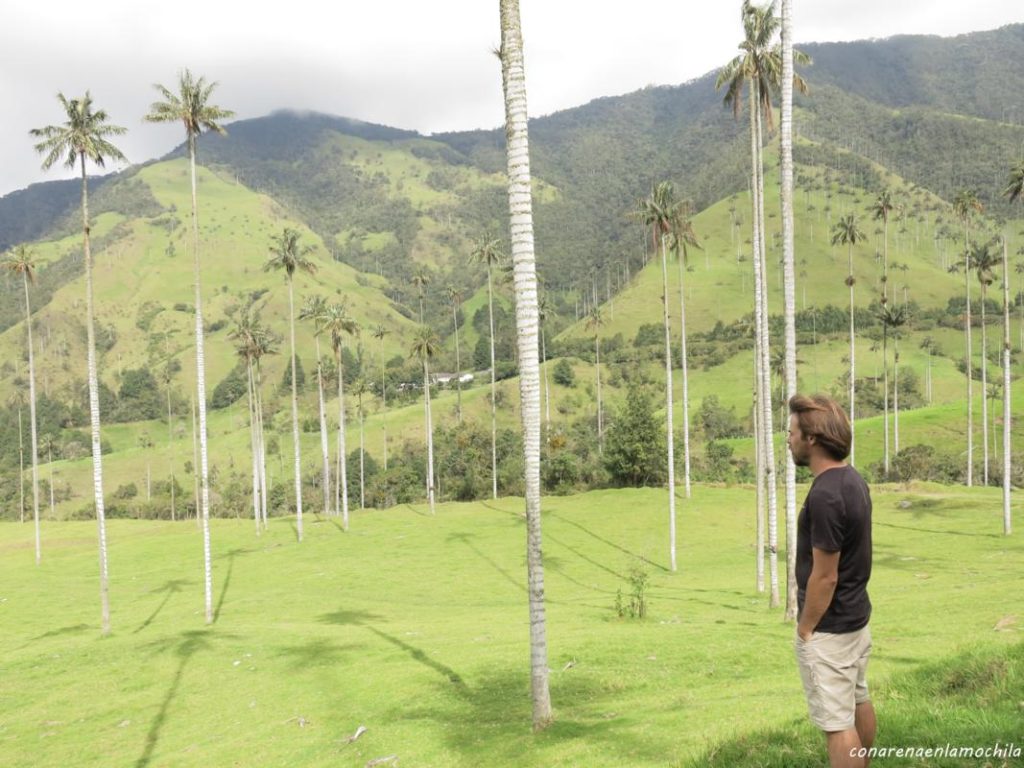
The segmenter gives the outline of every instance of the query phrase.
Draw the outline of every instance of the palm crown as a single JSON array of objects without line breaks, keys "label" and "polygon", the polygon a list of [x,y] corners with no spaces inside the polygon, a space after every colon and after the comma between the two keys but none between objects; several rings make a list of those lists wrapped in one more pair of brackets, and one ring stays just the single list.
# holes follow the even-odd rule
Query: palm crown
[{"label": "palm crown", "polygon": [[164,101],[154,102],[144,119],[149,122],[183,122],[190,142],[204,130],[216,132],[223,135],[227,131],[217,122],[234,116],[234,112],[209,103],[210,96],[217,85],[216,81],[207,83],[204,77],[194,78],[190,70],[186,69],[179,75],[178,94],[160,84],[155,84],[154,88],[163,96]]},{"label": "palm crown", "polygon": [[93,111],[91,97],[88,90],[83,98],[69,100],[61,93],[56,94],[67,116],[67,121],[61,125],[53,125],[31,130],[30,135],[43,140],[35,145],[36,151],[45,156],[41,167],[46,171],[62,159],[66,167],[73,168],[80,159],[88,159],[100,167],[104,167],[106,159],[126,161],[124,154],[109,141],[108,137],[126,134],[126,128],[107,123],[108,117],[104,110]]},{"label": "palm crown", "polygon": [[313,246],[308,245],[300,246],[299,241],[301,234],[295,230],[286,227],[281,234],[273,237],[270,249],[271,257],[264,265],[264,271],[283,269],[290,282],[296,270],[302,270],[312,274],[316,272],[316,264],[305,257],[315,250]]}]

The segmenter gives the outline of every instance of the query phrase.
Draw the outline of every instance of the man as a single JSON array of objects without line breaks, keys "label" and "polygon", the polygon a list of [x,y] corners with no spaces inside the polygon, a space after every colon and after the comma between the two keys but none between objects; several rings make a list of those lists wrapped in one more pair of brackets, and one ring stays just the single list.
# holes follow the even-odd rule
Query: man
[{"label": "man", "polygon": [[872,607],[866,590],[872,565],[871,504],[869,489],[857,471],[846,463],[851,441],[851,430],[846,414],[834,400],[822,395],[797,395],[789,400],[790,422],[787,442],[796,466],[807,466],[815,477],[798,519],[796,570],[799,609],[796,644],[796,654],[812,722],[826,734],[831,768],[866,768],[871,759],[860,756],[860,749],[873,746],[876,728],[875,712],[868,696],[865,672],[871,647],[869,621]]}]

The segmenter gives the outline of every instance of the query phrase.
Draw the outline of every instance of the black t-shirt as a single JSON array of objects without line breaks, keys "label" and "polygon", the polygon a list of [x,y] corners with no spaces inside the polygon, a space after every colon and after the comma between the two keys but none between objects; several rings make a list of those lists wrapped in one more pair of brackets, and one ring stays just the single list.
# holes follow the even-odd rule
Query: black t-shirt
[{"label": "black t-shirt", "polygon": [[813,562],[812,548],[841,553],[838,566],[838,580],[832,601],[815,631],[838,633],[853,632],[865,626],[870,619],[871,605],[867,591],[872,562],[871,514],[872,505],[868,486],[853,467],[845,465],[824,471],[815,478],[798,518],[796,569],[799,610],[803,611],[807,585]]}]

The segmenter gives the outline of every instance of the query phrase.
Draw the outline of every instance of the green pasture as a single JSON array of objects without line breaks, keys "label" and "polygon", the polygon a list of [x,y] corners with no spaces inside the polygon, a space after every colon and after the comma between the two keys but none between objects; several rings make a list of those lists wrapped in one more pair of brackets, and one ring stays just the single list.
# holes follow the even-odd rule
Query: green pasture
[{"label": "green pasture", "polygon": [[[212,521],[215,623],[203,624],[202,539],[194,522],[110,521],[112,634],[100,637],[95,522],[44,523],[42,565],[34,566],[31,525],[0,525],[0,643],[5,661],[0,707],[0,762],[7,765],[58,766],[258,765],[357,766],[394,754],[404,766],[820,766],[824,745],[807,722],[792,650],[793,629],[754,587],[753,492],[696,486],[692,499],[679,501],[679,572],[668,572],[667,499],[663,490],[605,491],[545,500],[543,524],[549,653],[555,723],[540,735],[530,731],[525,541],[522,500],[440,505],[435,518],[421,505],[354,514],[347,535],[334,518],[308,518],[304,543],[296,543],[292,519],[273,518],[268,532],[258,537],[250,521]],[[1021,632],[1024,550],[1018,537],[1002,537],[999,492],[919,486],[874,489],[873,656],[869,675],[880,720],[878,745],[1023,741],[1024,661]],[[617,590],[629,595],[629,573],[639,566],[650,576],[648,618],[620,618],[614,611]],[[885,765],[962,765],[886,760]],[[362,726],[367,729],[355,743],[345,741]]]}]

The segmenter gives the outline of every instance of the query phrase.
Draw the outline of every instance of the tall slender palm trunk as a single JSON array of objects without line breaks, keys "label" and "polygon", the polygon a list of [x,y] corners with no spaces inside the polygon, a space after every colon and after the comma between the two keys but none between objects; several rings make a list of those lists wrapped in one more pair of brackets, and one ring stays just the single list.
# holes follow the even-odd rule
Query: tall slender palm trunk
[{"label": "tall slender palm trunk", "polygon": [[349,525],[349,516],[345,422],[345,418],[342,347],[339,345],[336,351],[336,358],[338,381],[338,419],[339,423],[337,440],[338,446],[337,464],[338,468],[338,482],[336,488],[336,506],[340,494],[340,509],[343,529],[347,532]]},{"label": "tall slender palm trunk", "polygon": [[[82,188],[81,201],[83,221],[84,258],[86,289],[87,361],[91,437],[93,465],[93,487],[98,529],[102,634],[107,635],[110,631],[109,576],[103,488],[102,455],[100,431],[100,420],[97,365],[95,347],[94,310],[87,180],[84,154],[81,159]],[[38,542],[38,502],[36,498],[36,521]],[[37,454],[33,446],[33,462]]]},{"label": "tall slender palm trunk", "polygon": [[252,497],[255,527],[258,536],[261,532],[261,515],[259,461],[258,423],[255,406],[255,385],[252,362],[250,358],[246,361],[247,375],[247,383],[250,430],[250,438],[252,458]]},{"label": "tall slender palm trunk", "polygon": [[542,325],[541,330],[541,341],[542,351],[541,366],[543,374],[543,379],[545,398],[545,432],[546,436],[550,436],[550,424],[551,420],[550,413],[550,384],[548,378],[548,369],[546,353],[546,343],[545,332]]},{"label": "tall slender palm trunk", "polygon": [[763,163],[761,152],[762,137],[761,132],[760,97],[753,80],[751,86],[751,109],[754,124],[752,149],[755,198],[755,236],[754,267],[756,332],[760,341],[758,351],[761,369],[759,407],[761,418],[761,436],[768,516],[768,551],[770,606],[775,608],[780,602],[779,593],[777,551],[777,500],[773,438],[770,372],[770,348],[767,306],[767,290],[765,260],[765,241]]},{"label": "tall slender palm trunk", "polygon": [[213,597],[211,551],[209,521],[209,484],[205,379],[204,333],[202,317],[201,294],[201,281],[197,195],[196,166],[196,137],[190,133],[189,138],[192,214],[192,233],[194,258],[195,308],[195,326],[197,373],[197,394],[196,398],[199,419],[198,434],[200,453],[200,477],[201,509],[204,553],[204,578],[205,620],[208,625],[213,622]]},{"label": "tall slender palm trunk", "polygon": [[200,483],[199,476],[199,458],[197,420],[195,401],[195,395],[191,392],[190,400],[193,452],[193,465],[194,504],[197,527],[201,527],[201,500],[199,487]]},{"label": "tall slender palm trunk", "polygon": [[965,299],[966,303],[965,316],[965,368],[967,379],[967,452],[966,485],[970,488],[973,484],[973,388],[971,315],[970,286],[970,274],[971,270],[970,261],[969,228],[965,221]]},{"label": "tall slender palm trunk", "polygon": [[383,469],[386,474],[388,467],[388,450],[387,427],[386,392],[386,378],[384,358],[384,353],[383,336],[381,336],[381,375],[382,387],[381,391],[382,401],[382,411],[381,416],[383,436]]},{"label": "tall slender palm trunk", "polygon": [[317,362],[318,399],[321,443],[322,459],[323,513],[328,516],[330,509],[330,489],[331,479],[329,448],[322,369],[322,361],[318,336],[315,339]]},{"label": "tall slender palm trunk", "polygon": [[459,337],[458,318],[457,308],[453,301],[453,321],[455,337],[456,365],[457,405],[457,423],[462,424],[461,378],[461,363]]},{"label": "tall slender palm trunk", "polygon": [[19,489],[20,521],[23,525],[25,521],[24,477],[24,452],[23,429],[22,409],[19,404],[18,415],[19,453],[19,473],[18,477]]},{"label": "tall slender palm trunk", "polygon": [[1011,515],[1011,368],[1010,313],[1009,280],[1010,281],[1007,244],[1004,237],[1003,242],[1003,343],[1002,359],[1003,375],[1003,467],[1002,497],[1003,505],[1003,535],[1010,535],[1012,531]]},{"label": "tall slender palm trunk", "polygon": [[509,204],[518,345],[525,473],[527,542],[527,568],[529,597],[532,722],[535,730],[544,729],[553,718],[549,687],[541,535],[540,433],[539,371],[537,348],[539,315],[534,249],[525,78],[518,0],[500,0],[502,77],[505,102]]},{"label": "tall slender palm trunk", "polygon": [[171,403],[170,379],[168,375],[167,382],[168,430],[168,455],[170,475],[171,515],[172,522],[176,521],[176,500],[174,464],[173,429],[172,420]]},{"label": "tall slender palm trunk", "polygon": [[987,486],[989,481],[989,439],[987,372],[987,354],[986,303],[987,293],[986,286],[982,282],[981,293],[981,329],[982,333],[981,366],[982,414],[983,438],[983,485]]},{"label": "tall slender palm trunk", "polygon": [[[38,452],[38,432],[37,425],[34,356],[30,302],[28,287],[28,272],[22,272],[25,299],[29,373],[30,436],[32,455],[33,510],[35,533],[35,557],[37,566],[41,561],[41,537],[39,511]],[[19,408],[19,438],[21,426],[20,418],[21,413]],[[21,474],[18,483],[22,483]]]},{"label": "tall slender palm trunk", "polygon": [[[782,79],[781,122],[781,191],[784,281],[785,360],[786,402],[798,393],[795,316],[795,263],[793,194],[794,190],[792,144],[793,60],[792,0],[782,0],[781,9]],[[785,450],[786,458],[785,477],[786,513],[787,589],[785,616],[786,620],[795,620],[798,606],[796,575],[796,468],[790,453]]]},{"label": "tall slender palm trunk", "polygon": [[360,392],[358,407],[358,414],[360,429],[359,479],[360,483],[360,510],[365,509],[365,453],[364,424],[365,420],[362,403],[362,395]]},{"label": "tall slender palm trunk", "polygon": [[[889,402],[888,369],[887,345],[888,331],[888,327],[883,319],[883,423],[884,441],[883,460],[884,472],[888,481],[890,466]],[[875,381],[877,385],[877,379]]]},{"label": "tall slender palm trunk", "polygon": [[856,380],[855,369],[855,326],[853,262],[852,253],[853,247],[852,242],[848,247],[848,275],[849,297],[849,360],[850,364],[849,383],[849,415],[851,431],[850,454],[850,464],[855,466],[855,384]]},{"label": "tall slender palm trunk", "polygon": [[488,290],[489,325],[490,335],[490,361],[491,397],[491,437],[492,459],[492,498],[497,500],[497,471],[496,448],[496,378],[495,367],[496,363],[495,352],[492,281],[491,267],[489,262],[487,268]]},{"label": "tall slender palm trunk", "polygon": [[600,339],[599,334],[595,334],[595,347],[596,361],[595,368],[596,372],[597,396],[597,423],[598,445],[599,454],[603,454],[603,420],[601,390],[600,346]]},{"label": "tall slender palm trunk", "polygon": [[301,457],[300,434],[298,418],[297,390],[296,351],[294,320],[294,307],[293,284],[292,278],[288,276],[290,337],[291,345],[291,400],[294,466],[294,480],[297,538],[300,543],[303,538],[302,478],[301,469]]},{"label": "tall slender palm trunk", "polygon": [[894,338],[894,455],[898,455],[900,450],[899,431],[899,401],[898,372],[899,360],[898,337]]},{"label": "tall slender palm trunk", "polygon": [[433,436],[430,392],[429,369],[426,356],[423,360],[425,423],[427,450],[426,488],[431,516],[435,514],[435,479],[433,455]]},{"label": "tall slender palm trunk", "polygon": [[674,573],[677,569],[675,475],[673,392],[672,357],[670,328],[668,280],[667,255],[664,236],[658,233],[661,248],[663,288],[663,320],[665,336],[666,405],[666,433],[668,485],[669,497],[669,532],[670,568]]},{"label": "tall slender palm trunk", "polygon": [[681,251],[679,261],[680,322],[681,344],[680,354],[681,360],[683,435],[684,481],[686,499],[691,497],[691,468],[689,428],[688,360],[685,303],[685,266]]}]

